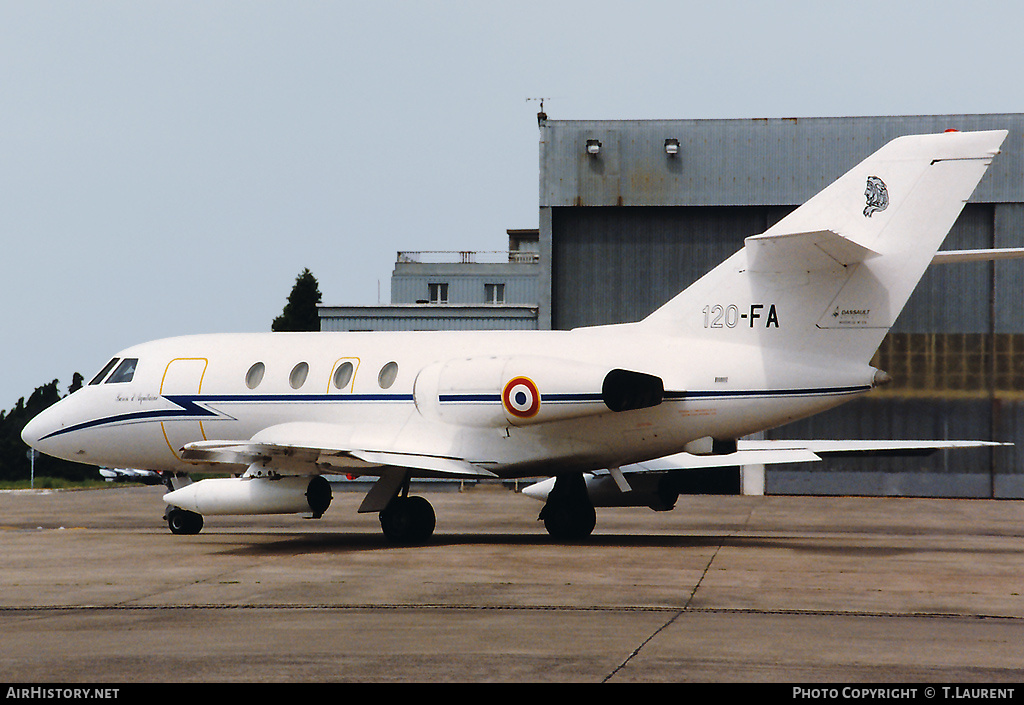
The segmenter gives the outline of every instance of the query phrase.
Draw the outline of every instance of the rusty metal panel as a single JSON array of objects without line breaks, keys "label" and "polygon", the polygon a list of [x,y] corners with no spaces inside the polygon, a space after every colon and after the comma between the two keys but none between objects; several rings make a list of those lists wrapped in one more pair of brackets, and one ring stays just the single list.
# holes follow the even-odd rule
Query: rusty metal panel
[{"label": "rusty metal panel", "polygon": [[[984,203],[1024,202],[1024,114],[991,114],[981,115],[913,116],[731,120],[565,121],[547,120],[540,123],[540,206],[782,205],[802,203],[892,138],[907,134],[942,131],[950,127],[962,130],[1010,129],[1002,151],[971,200]],[[678,140],[678,152],[670,155],[666,150],[666,140]],[[588,151],[588,140],[601,143],[595,153]]]}]

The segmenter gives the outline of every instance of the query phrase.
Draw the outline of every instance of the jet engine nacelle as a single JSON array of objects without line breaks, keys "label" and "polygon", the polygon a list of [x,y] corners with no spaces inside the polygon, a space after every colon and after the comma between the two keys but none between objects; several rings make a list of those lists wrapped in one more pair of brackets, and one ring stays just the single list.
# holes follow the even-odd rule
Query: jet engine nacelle
[{"label": "jet engine nacelle", "polygon": [[664,387],[661,378],[643,373],[538,356],[513,356],[509,357],[480,357],[434,363],[421,370],[414,383],[414,398],[417,409],[424,417],[455,424],[486,427],[520,426],[570,418],[656,406],[662,402]]},{"label": "jet engine nacelle", "polygon": [[173,506],[203,515],[310,514],[318,518],[325,512],[332,500],[332,493],[329,482],[320,476],[288,476],[273,478],[212,478],[193,483],[164,495],[164,501]]},{"label": "jet engine nacelle", "polygon": [[[587,493],[594,507],[648,507],[656,511],[667,511],[673,509],[680,493],[669,480],[667,474],[634,474],[629,477],[630,491],[624,492],[619,488],[612,477],[608,474],[598,475],[585,473],[584,477]],[[546,501],[549,494],[554,487],[555,478],[550,478],[524,488],[522,493],[535,499]]]},{"label": "jet engine nacelle", "polygon": [[[704,468],[660,473],[630,473],[628,477],[629,491],[623,491],[610,474],[583,473],[588,496],[594,507],[648,507],[656,511],[667,511],[673,509],[679,495],[742,495],[741,481],[738,472],[732,473],[724,468]],[[555,478],[549,478],[524,488],[522,494],[545,502],[555,485]]]}]

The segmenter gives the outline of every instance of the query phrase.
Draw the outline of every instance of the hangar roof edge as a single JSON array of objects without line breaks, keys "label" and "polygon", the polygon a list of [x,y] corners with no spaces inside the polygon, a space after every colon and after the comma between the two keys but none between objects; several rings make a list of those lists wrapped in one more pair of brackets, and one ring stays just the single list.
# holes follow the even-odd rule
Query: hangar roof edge
[{"label": "hangar roof edge", "polygon": [[901,135],[957,129],[963,130],[1008,129],[1011,134],[970,201],[985,203],[1024,203],[1024,113],[990,113],[900,116],[606,120],[557,120],[548,118],[540,121],[540,206],[733,206],[754,205],[789,206],[801,203],[888,141]]}]

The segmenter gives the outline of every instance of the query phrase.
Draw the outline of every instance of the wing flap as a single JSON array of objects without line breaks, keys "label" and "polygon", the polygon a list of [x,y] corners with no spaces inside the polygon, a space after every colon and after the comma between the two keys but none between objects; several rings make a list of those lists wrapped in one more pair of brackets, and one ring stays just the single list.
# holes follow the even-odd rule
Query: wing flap
[{"label": "wing flap", "polygon": [[820,461],[821,457],[812,451],[800,448],[787,448],[789,449],[739,450],[730,454],[718,455],[696,455],[685,452],[620,467],[622,473],[664,472],[670,470],[678,470],[760,464],[771,464]]},{"label": "wing flap", "polygon": [[463,458],[426,452],[419,453],[404,449],[380,447],[366,447],[340,442],[345,430],[331,424],[307,423],[292,423],[266,428],[248,441],[204,441],[187,444],[181,451],[182,460],[201,464],[249,466],[255,463],[284,474],[313,474],[354,470],[373,475],[383,468],[394,467],[405,468],[426,476],[437,477],[497,477],[492,472]]},{"label": "wing flap", "polygon": [[410,468],[432,472],[447,476],[498,477],[494,473],[459,458],[385,451],[357,450],[350,453],[353,457],[378,467],[385,466]]}]

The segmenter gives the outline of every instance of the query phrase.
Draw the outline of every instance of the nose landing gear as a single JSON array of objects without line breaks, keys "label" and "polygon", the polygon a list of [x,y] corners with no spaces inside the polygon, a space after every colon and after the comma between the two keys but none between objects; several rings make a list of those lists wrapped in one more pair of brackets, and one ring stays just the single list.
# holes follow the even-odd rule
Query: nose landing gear
[{"label": "nose landing gear", "polygon": [[168,505],[168,509],[165,515],[171,533],[178,535],[192,535],[200,533],[204,524],[203,515]]}]

